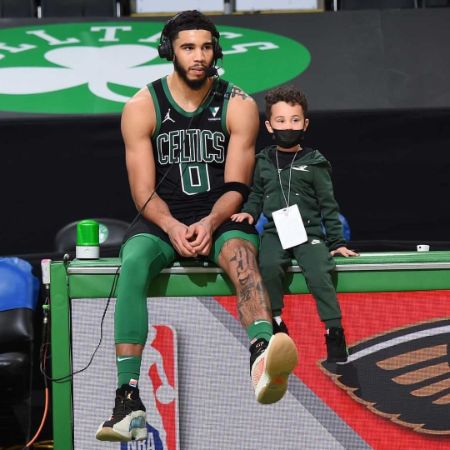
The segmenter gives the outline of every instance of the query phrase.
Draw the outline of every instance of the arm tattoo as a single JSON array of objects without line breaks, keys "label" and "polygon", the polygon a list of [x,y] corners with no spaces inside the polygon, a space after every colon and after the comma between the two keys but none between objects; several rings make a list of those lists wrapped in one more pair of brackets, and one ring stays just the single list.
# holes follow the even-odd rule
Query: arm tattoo
[{"label": "arm tattoo", "polygon": [[244,100],[250,97],[243,91],[239,88],[235,86],[233,86],[231,90],[230,95],[231,97],[240,96]]}]

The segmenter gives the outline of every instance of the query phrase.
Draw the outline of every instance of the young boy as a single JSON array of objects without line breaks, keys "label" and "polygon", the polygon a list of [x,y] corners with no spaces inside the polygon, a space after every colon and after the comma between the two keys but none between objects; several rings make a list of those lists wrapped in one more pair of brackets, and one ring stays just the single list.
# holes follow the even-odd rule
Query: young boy
[{"label": "young boy", "polygon": [[[269,91],[266,96],[266,127],[277,144],[265,148],[258,154],[251,193],[241,212],[233,215],[232,220],[239,222],[246,220],[251,224],[257,221],[262,211],[268,220],[262,233],[259,254],[260,270],[271,300],[274,332],[287,332],[287,328],[281,318],[283,306],[284,282],[286,270],[292,258],[296,259],[303,272],[309,289],[316,301],[319,315],[326,328],[327,362],[343,362],[347,360],[347,351],[344,333],[341,322],[341,312],[332,279],[335,264],[332,256],[339,254],[346,257],[358,255],[347,248],[343,235],[343,228],[339,218],[338,206],[334,197],[330,173],[331,165],[318,150],[302,146],[303,136],[309,125],[307,99],[297,88],[287,86]],[[322,227],[327,231],[325,236]]]}]

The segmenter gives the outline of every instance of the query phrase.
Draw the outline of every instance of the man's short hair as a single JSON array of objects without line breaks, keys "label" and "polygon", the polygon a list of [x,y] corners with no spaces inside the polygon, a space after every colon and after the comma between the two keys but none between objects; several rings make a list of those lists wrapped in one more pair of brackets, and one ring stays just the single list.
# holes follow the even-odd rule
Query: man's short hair
[{"label": "man's short hair", "polygon": [[265,111],[267,120],[270,120],[271,116],[271,109],[273,105],[279,102],[285,102],[291,105],[298,105],[302,106],[303,111],[305,118],[308,116],[308,104],[307,99],[304,93],[292,85],[278,87],[267,92],[265,96]]},{"label": "man's short hair", "polygon": [[220,36],[218,30],[212,21],[199,11],[195,10],[188,10],[179,13],[169,20],[163,30],[163,34],[172,41],[177,36],[180,31],[189,30],[205,30],[210,31],[212,35],[218,40]]},{"label": "man's short hair", "polygon": [[159,57],[172,61],[174,56],[173,51],[173,41],[177,38],[180,31],[189,30],[205,30],[210,32],[212,37],[214,56],[214,65],[217,60],[223,58],[223,53],[219,43],[220,34],[211,20],[197,10],[189,10],[179,13],[167,21],[162,31],[158,48]]}]

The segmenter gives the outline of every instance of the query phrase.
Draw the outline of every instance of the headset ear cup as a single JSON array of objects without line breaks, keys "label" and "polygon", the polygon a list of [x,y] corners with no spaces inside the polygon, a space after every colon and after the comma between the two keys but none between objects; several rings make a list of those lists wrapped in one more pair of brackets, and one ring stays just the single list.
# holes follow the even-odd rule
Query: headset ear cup
[{"label": "headset ear cup", "polygon": [[222,59],[223,57],[223,52],[218,39],[215,34],[213,40],[214,41],[214,45],[213,49],[214,55],[214,61],[216,62],[218,59]]},{"label": "headset ear cup", "polygon": [[168,60],[168,61],[172,61],[173,59],[173,55],[172,48],[170,40],[166,37],[162,37],[160,43],[158,47],[158,53],[161,58],[164,58]]},{"label": "headset ear cup", "polygon": [[223,52],[221,46],[216,42],[214,50],[214,58],[216,61],[223,58]]}]

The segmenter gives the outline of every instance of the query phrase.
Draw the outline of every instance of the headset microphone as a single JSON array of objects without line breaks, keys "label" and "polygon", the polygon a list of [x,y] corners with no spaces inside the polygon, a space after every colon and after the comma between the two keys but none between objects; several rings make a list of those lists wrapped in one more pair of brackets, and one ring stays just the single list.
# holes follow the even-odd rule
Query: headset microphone
[{"label": "headset microphone", "polygon": [[217,76],[218,74],[218,70],[215,66],[211,66],[205,69],[205,73],[207,77]]}]

